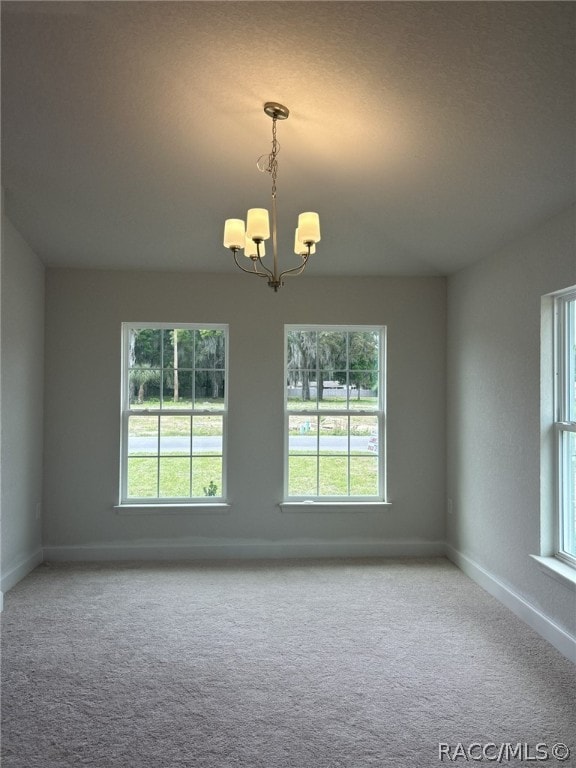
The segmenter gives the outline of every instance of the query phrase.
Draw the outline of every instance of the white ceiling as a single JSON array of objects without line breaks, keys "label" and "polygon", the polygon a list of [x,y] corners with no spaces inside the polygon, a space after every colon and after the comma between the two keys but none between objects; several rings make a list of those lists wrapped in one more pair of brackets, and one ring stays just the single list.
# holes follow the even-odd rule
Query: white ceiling
[{"label": "white ceiling", "polygon": [[256,159],[270,150],[271,122],[261,109],[267,100],[283,102],[292,111],[288,120],[278,124],[279,156],[278,199],[282,267],[293,266],[293,232],[300,210],[319,211],[323,236],[308,270],[310,274],[447,274],[495,250],[571,204],[575,200],[576,6],[568,2],[211,2],[2,2],[2,179],[7,213],[38,255],[50,266],[218,271],[236,270],[221,243],[224,218],[243,217],[248,207],[269,207],[270,177],[257,171]]}]

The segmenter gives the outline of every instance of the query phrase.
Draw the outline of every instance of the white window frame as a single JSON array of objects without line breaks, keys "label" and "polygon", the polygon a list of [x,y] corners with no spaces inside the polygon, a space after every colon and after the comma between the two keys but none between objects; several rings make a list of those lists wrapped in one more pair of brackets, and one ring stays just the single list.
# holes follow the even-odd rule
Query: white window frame
[{"label": "white window frame", "polygon": [[574,533],[574,526],[569,517],[575,513],[569,506],[574,503],[573,497],[574,489],[570,490],[574,468],[570,466],[570,461],[566,445],[571,436],[576,434],[576,415],[573,411],[574,393],[570,392],[575,380],[573,348],[576,342],[573,316],[576,312],[576,288],[556,295],[554,299],[555,337],[554,403],[555,421],[554,425],[555,447],[555,527],[556,557],[576,569],[576,537]]},{"label": "white window frame", "polygon": [[[386,461],[386,327],[378,325],[287,324],[284,330],[284,498],[283,507],[310,503],[333,506],[350,504],[356,506],[379,504],[388,504],[386,497],[387,492]],[[379,486],[377,495],[339,495],[335,496],[315,495],[296,496],[289,494],[289,417],[300,414],[329,416],[334,415],[370,416],[378,418],[378,482]],[[379,336],[379,361],[378,404],[377,408],[367,409],[302,409],[288,408],[288,402],[286,382],[288,381],[288,333],[294,330],[304,331],[357,332],[377,332]],[[318,461],[320,453],[317,445],[316,456]],[[349,449],[346,456],[350,456]]]},{"label": "white window frame", "polygon": [[[221,506],[226,505],[228,396],[229,376],[229,340],[228,325],[222,324],[198,323],[134,322],[123,322],[122,327],[121,400],[121,421],[120,484],[118,509],[175,507],[179,508],[201,506]],[[128,425],[131,416],[149,416],[152,415],[201,416],[203,415],[222,417],[222,481],[221,494],[209,496],[166,497],[162,496],[148,497],[138,497],[128,496]],[[197,408],[193,397],[191,407],[174,409],[160,407],[151,409],[131,408],[129,393],[129,334],[132,329],[147,329],[170,330],[176,328],[186,330],[218,330],[223,332],[225,337],[225,357],[224,361],[225,381],[223,408],[217,410]],[[190,445],[190,457],[194,456],[192,445]]]}]

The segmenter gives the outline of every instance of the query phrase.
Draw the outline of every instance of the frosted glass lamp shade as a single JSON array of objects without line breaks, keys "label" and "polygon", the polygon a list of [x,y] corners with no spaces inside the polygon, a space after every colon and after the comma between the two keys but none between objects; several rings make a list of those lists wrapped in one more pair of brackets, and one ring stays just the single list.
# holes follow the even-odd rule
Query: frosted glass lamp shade
[{"label": "frosted glass lamp shade", "polygon": [[269,216],[267,209],[254,208],[248,210],[246,233],[252,240],[267,240],[270,236]]},{"label": "frosted glass lamp shade", "polygon": [[[308,248],[301,240],[299,234],[299,230],[298,227],[295,231],[295,238],[294,251],[297,255],[304,256],[308,254]],[[310,254],[314,254],[316,249],[314,244],[310,249]]]},{"label": "frosted glass lamp shade", "polygon": [[224,236],[224,247],[232,249],[240,249],[244,247],[245,243],[245,228],[243,220],[235,219],[228,219],[225,221]]},{"label": "frosted glass lamp shade", "polygon": [[[258,252],[257,247],[253,240],[246,235],[245,242],[244,253],[246,257],[250,258],[254,258],[258,256]],[[260,257],[263,257],[265,254],[265,246],[262,242],[259,247],[260,253]]]},{"label": "frosted glass lamp shade", "polygon": [[304,212],[299,215],[298,222],[298,229],[300,241],[304,243],[316,243],[320,241],[320,227],[318,214],[314,212]]}]

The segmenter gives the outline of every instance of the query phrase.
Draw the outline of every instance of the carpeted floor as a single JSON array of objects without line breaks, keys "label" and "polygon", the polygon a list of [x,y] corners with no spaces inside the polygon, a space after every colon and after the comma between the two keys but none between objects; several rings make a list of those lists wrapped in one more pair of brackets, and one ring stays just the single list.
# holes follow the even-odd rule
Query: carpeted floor
[{"label": "carpeted floor", "polygon": [[416,768],[478,761],[525,766],[558,743],[566,744],[573,754],[561,762],[551,755],[546,765],[576,766],[576,671],[573,665],[445,559],[426,560],[307,561],[150,564],[63,564],[41,566],[6,595],[2,626],[2,768],[235,768]]}]

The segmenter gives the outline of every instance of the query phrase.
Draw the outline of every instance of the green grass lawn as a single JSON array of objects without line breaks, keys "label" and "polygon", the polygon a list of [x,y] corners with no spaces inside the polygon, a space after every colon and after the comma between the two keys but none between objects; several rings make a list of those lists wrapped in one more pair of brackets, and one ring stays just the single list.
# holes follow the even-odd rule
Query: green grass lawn
[{"label": "green grass lawn", "polygon": [[179,498],[204,497],[209,495],[208,490],[212,482],[216,487],[216,496],[222,496],[222,458],[218,456],[195,456],[191,458],[186,456],[168,454],[160,457],[152,456],[133,456],[128,459],[128,496],[132,498]]},{"label": "green grass lawn", "polygon": [[321,435],[346,436],[349,430],[351,435],[363,436],[375,434],[378,428],[378,417],[369,415],[348,416],[332,414],[321,416],[302,414],[295,415],[289,414],[289,435],[305,434],[311,436],[317,435],[319,429]]},{"label": "green grass lawn", "polygon": [[306,401],[299,398],[288,398],[288,410],[291,411],[324,409],[329,410],[345,409],[356,410],[375,410],[379,407],[377,398],[363,398],[357,399],[356,397],[350,398],[347,405],[345,397],[341,398],[326,398],[318,402],[315,400]]},{"label": "green grass lawn", "polygon": [[[133,498],[177,498],[206,497],[211,483],[216,486],[215,496],[222,496],[222,456],[184,456],[170,453],[160,456],[138,455],[128,458],[128,497]],[[303,451],[292,454],[289,459],[289,491],[291,496],[376,496],[378,492],[378,462],[374,455],[362,452],[355,452],[350,455],[350,487],[348,491],[348,457],[335,451],[322,454],[319,458]]]},{"label": "green grass lawn", "polygon": [[289,456],[289,496],[376,496],[378,492],[378,460],[374,455],[357,452],[350,455],[350,486],[348,490],[348,457],[332,452],[326,453],[318,457],[300,451]]},{"label": "green grass lawn", "polygon": [[176,402],[168,400],[164,400],[161,406],[159,399],[148,399],[140,403],[136,402],[132,402],[130,406],[131,410],[135,412],[142,411],[152,411],[160,413],[164,410],[189,410],[193,409],[203,411],[207,411],[216,413],[221,412],[225,409],[223,400],[197,401],[193,403],[190,399],[183,399]]}]

